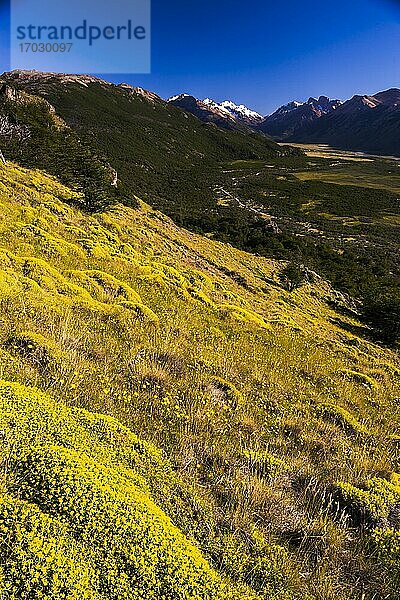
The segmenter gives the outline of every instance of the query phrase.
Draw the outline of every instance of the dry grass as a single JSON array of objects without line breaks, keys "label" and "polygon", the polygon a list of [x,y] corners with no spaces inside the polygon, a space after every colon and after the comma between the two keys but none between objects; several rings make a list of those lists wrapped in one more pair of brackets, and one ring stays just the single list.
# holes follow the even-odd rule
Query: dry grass
[{"label": "dry grass", "polygon": [[[256,257],[179,229],[171,221],[142,204],[139,211],[119,206],[102,215],[86,216],[62,202],[71,193],[50,178],[10,165],[0,167],[0,311],[1,377],[39,388],[69,405],[115,416],[139,436],[162,448],[196,498],[212,514],[212,523],[200,523],[197,544],[228,576],[235,576],[228,565],[227,538],[232,542],[232,556],[242,556],[242,581],[251,585],[257,598],[310,598],[341,600],[381,597],[380,573],[386,572],[384,564],[374,559],[368,536],[350,528],[330,500],[330,488],[338,481],[361,485],[373,476],[385,477],[398,468],[398,453],[395,439],[399,428],[400,363],[397,355],[357,337],[336,325],[330,287],[322,282],[288,293],[280,287],[278,275],[284,265]],[[177,523],[185,532],[185,519],[176,514]],[[256,540],[261,537],[264,545],[261,551]]]}]

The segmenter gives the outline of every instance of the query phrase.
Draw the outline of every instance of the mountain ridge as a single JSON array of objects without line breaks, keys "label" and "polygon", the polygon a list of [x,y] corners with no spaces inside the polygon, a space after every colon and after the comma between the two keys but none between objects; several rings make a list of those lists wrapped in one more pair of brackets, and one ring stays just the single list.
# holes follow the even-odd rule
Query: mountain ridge
[{"label": "mountain ridge", "polygon": [[[159,207],[165,210],[182,195],[182,213],[185,218],[185,196],[199,194],[205,207],[214,202],[209,186],[201,184],[200,180],[212,177],[223,161],[238,159],[260,159],[297,152],[283,147],[262,134],[242,125],[238,126],[232,116],[230,129],[220,128],[217,123],[206,123],[165,101],[151,92],[124,84],[116,85],[96,77],[43,73],[35,71],[15,71],[1,75],[0,83],[31,97],[30,104],[18,103],[4,96],[0,97],[0,113],[7,124],[14,119],[31,134],[22,144],[17,144],[7,134],[7,129],[0,130],[0,147],[7,158],[21,161],[26,166],[40,167],[62,178],[63,182],[71,186],[87,186],[83,170],[97,168],[92,177],[92,189],[88,191],[88,206],[96,189],[105,200],[117,194],[119,198],[133,199],[135,195],[160,201]],[[113,189],[106,173],[111,170],[113,174],[111,180],[117,179],[117,187]],[[88,153],[93,159],[90,164],[82,158]],[[72,146],[78,159],[72,164]],[[64,138],[67,134],[70,141],[69,150]],[[67,127],[60,130],[57,119]]]},{"label": "mountain ridge", "polygon": [[[237,123],[262,132],[279,142],[310,143],[319,143],[330,144],[339,148],[382,154],[400,155],[400,145],[397,135],[400,129],[400,89],[390,88],[372,95],[357,94],[347,100],[333,100],[326,96],[310,97],[306,102],[292,101],[279,107],[273,112],[265,117],[243,105],[238,105],[228,100],[220,103],[207,98],[203,101],[191,96],[191,104],[181,100],[185,95],[180,96],[181,108],[191,112],[206,122],[215,121],[222,127],[233,128],[232,116]],[[365,113],[363,109],[376,109],[380,109],[376,115]],[[170,101],[175,102],[177,97],[173,97]],[[231,105],[232,110],[224,110]],[[344,115],[348,115],[347,121]]]},{"label": "mountain ridge", "polygon": [[322,116],[318,119],[302,125],[292,132],[281,132],[273,137],[290,142],[313,143],[325,143],[343,149],[353,150],[379,154],[400,156],[400,90],[393,88],[371,96],[367,95],[356,95],[339,106],[334,112]]},{"label": "mountain ridge", "polygon": [[284,140],[294,135],[299,128],[320,118],[324,115],[329,114],[335,110],[341,105],[341,101],[337,100],[331,100],[326,96],[321,95],[318,99],[311,97],[305,102],[301,103],[294,101],[277,109],[274,113],[264,118],[257,128],[272,137]]},{"label": "mountain ridge", "polygon": [[30,89],[31,92],[46,96],[50,88],[58,82],[65,90],[71,89],[75,86],[88,89],[96,85],[110,91],[118,89],[134,98],[147,100],[160,109],[171,105],[193,115],[203,122],[231,132],[245,135],[254,132],[268,136],[278,141],[301,143],[325,143],[345,149],[390,155],[400,155],[399,133],[400,129],[400,89],[390,88],[372,95],[357,94],[345,101],[329,99],[327,96],[311,97],[305,102],[292,101],[278,108],[271,114],[263,117],[257,112],[242,104],[237,104],[228,99],[219,103],[209,98],[200,100],[189,94],[181,94],[164,100],[155,93],[123,83],[117,85],[93,76],[50,73],[19,70],[2,74],[1,80]]}]

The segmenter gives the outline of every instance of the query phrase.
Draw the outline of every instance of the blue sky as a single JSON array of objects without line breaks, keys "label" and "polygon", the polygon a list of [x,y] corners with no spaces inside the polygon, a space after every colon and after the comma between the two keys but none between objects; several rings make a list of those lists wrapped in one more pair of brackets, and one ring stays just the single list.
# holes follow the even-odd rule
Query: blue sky
[{"label": "blue sky", "polygon": [[[148,75],[113,75],[104,77],[115,82],[124,81],[150,89],[164,97],[185,91],[201,98],[208,96],[220,101],[228,98],[246,104],[265,114],[292,99],[304,100],[310,96],[325,94],[331,97],[346,98],[356,93],[373,93],[389,87],[400,87],[400,2],[385,0],[336,0],[331,2],[310,0],[287,0],[282,3],[258,0],[205,0],[194,2],[186,0],[152,0],[152,73]],[[7,54],[7,30],[4,5],[0,13],[0,71],[8,69]]]}]

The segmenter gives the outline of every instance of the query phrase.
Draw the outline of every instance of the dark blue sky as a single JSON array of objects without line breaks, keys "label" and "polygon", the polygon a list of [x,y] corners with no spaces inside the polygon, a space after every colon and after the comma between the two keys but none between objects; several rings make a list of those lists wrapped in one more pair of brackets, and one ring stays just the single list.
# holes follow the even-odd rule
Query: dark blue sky
[{"label": "dark blue sky", "polygon": [[[153,47],[152,75],[116,75],[105,77],[116,82],[124,81],[151,89],[164,97],[181,92],[188,92],[202,98],[208,96],[220,101],[227,98],[246,104],[265,114],[291,99],[303,100],[312,95],[326,94],[332,97],[346,98],[356,93],[373,93],[389,87],[400,87],[400,3],[387,0],[298,0],[287,0],[282,3],[258,0],[205,0],[194,2],[183,0],[152,0],[153,17],[152,30]],[[8,69],[5,36],[4,11],[0,28],[3,40],[0,46],[0,71]]]}]

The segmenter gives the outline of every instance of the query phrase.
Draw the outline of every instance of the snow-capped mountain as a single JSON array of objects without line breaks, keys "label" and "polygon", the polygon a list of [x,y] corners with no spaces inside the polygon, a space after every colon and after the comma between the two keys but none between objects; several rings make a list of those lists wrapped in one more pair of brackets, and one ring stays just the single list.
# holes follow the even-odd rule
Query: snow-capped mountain
[{"label": "snow-capped mountain", "polygon": [[238,105],[232,101],[228,100],[218,103],[211,99],[207,98],[203,100],[203,103],[212,108],[221,110],[235,119],[247,125],[253,126],[259,123],[263,120],[263,116],[257,112],[248,108],[248,107],[242,104]]},{"label": "snow-capped mountain", "polygon": [[175,95],[169,98],[168,98],[167,102],[172,103],[177,102],[175,101],[185,100],[183,99],[192,97],[188,94],[184,93],[176,95]]},{"label": "snow-capped mountain", "polygon": [[282,106],[275,111],[275,114],[286,114],[290,112],[303,105],[305,103],[303,103],[296,101],[292,101],[287,104]]},{"label": "snow-capped mountain", "polygon": [[221,127],[232,129],[239,128],[240,124],[229,112],[215,103],[207,103],[196,98],[188,94],[179,94],[168,99],[168,103],[191,113],[204,122],[209,123],[213,123]]},{"label": "snow-capped mountain", "polygon": [[262,122],[262,116],[243,105],[237,105],[230,101],[218,103],[211,99],[200,100],[188,94],[180,94],[167,99],[169,103],[191,113],[201,120],[208,123],[213,123],[221,127],[229,129],[239,129],[244,130],[253,127]]},{"label": "snow-capped mountain", "polygon": [[226,100],[220,103],[208,98],[200,100],[188,94],[179,94],[168,99],[168,102],[193,114],[205,122],[212,122],[220,126],[230,128],[236,128],[241,126],[250,127],[255,127],[263,121],[262,115],[242,104],[239,105],[230,100]]}]

